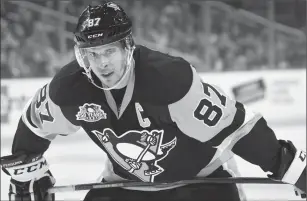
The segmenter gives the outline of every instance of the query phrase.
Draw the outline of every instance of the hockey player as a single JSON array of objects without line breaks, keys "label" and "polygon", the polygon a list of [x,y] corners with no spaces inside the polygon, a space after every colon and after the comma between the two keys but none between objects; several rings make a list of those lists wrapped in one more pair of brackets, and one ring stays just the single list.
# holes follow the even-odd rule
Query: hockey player
[{"label": "hockey player", "polygon": [[[289,183],[304,192],[306,191],[306,165],[305,152],[297,149],[290,141],[277,140],[273,131],[262,116],[249,110],[242,104],[230,98],[217,87],[202,80],[191,65],[183,59],[151,50],[143,46],[135,45],[131,35],[132,23],[120,6],[111,2],[96,6],[88,6],[81,14],[75,32],[75,50],[76,60],[64,66],[51,82],[40,88],[27,106],[19,122],[12,146],[12,155],[3,157],[1,163],[4,171],[11,176],[9,200],[51,200],[55,197],[47,193],[47,189],[56,184],[43,155],[56,135],[69,135],[83,128],[87,134],[108,156],[103,173],[103,181],[112,181],[135,180],[145,182],[174,181],[199,177],[231,177],[221,166],[235,154],[252,163],[261,167],[263,171],[271,173],[271,178]],[[221,200],[236,201],[240,198],[235,184],[195,184],[164,188],[152,187],[98,189],[90,190],[85,198],[86,201],[107,199],[113,201],[132,200],[149,200],[153,201],[164,200]]]}]

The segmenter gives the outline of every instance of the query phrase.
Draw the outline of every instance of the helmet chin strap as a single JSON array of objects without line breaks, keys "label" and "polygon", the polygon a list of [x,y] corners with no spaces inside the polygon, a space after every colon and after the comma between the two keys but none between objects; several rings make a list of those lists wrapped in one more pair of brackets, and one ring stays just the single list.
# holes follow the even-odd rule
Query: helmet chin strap
[{"label": "helmet chin strap", "polygon": [[[111,90],[117,88],[125,79],[127,75],[130,71],[133,63],[132,62],[133,54],[135,47],[136,46],[133,46],[127,50],[128,52],[126,62],[126,66],[125,71],[119,80],[111,87],[109,87],[105,85],[105,87],[98,86],[94,81],[91,74],[91,70],[90,67],[84,67],[85,71],[85,73],[87,76],[89,80],[92,84],[98,88],[102,89],[103,90]],[[102,83],[101,81],[102,85],[104,85],[103,82]]]}]

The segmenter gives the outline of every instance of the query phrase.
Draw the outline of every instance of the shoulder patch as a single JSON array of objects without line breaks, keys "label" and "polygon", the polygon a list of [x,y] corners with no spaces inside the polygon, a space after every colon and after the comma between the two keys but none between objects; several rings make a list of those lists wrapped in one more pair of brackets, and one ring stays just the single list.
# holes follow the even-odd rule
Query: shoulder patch
[{"label": "shoulder patch", "polygon": [[184,97],[189,90],[192,84],[193,79],[193,75],[192,68],[188,62],[183,59],[179,57],[175,57],[155,51],[146,48],[141,46],[135,55],[136,65],[136,85],[139,98],[147,102],[158,105],[167,105],[175,102],[179,100]]},{"label": "shoulder patch", "polygon": [[96,122],[102,119],[106,119],[107,118],[107,114],[101,109],[101,106],[93,103],[86,103],[82,106],[79,106],[79,111],[76,116],[77,120],[82,120],[88,122]]}]

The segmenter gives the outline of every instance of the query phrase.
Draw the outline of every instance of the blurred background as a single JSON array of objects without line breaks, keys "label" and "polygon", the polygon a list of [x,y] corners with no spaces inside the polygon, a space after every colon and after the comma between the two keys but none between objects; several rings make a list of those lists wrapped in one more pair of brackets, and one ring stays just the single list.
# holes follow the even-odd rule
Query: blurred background
[{"label": "blurred background", "polygon": [[[175,55],[182,56],[191,62],[200,72],[215,71],[231,71],[273,69],[306,68],[306,0],[235,0],[213,1],[181,0],[177,1],[167,0],[116,0],[127,12],[133,21],[134,27],[133,34],[137,42],[152,48]],[[1,1],[1,78],[40,77],[52,76],[62,66],[74,57],[72,50],[73,44],[73,33],[78,16],[89,3],[96,4],[100,1],[71,0],[11,1]]]},{"label": "blurred background", "polygon": [[[306,37],[307,30],[306,21],[306,0],[219,0],[211,1],[189,0],[113,0],[122,6],[133,21],[133,34],[137,43],[169,54],[182,57],[190,62],[207,82],[218,85],[232,97],[244,103],[250,108],[262,113],[279,138],[292,140],[296,146],[306,150]],[[39,87],[43,86],[64,65],[74,59],[73,46],[73,32],[79,15],[88,4],[96,5],[102,1],[80,0],[37,0],[27,1],[1,0],[1,155],[9,154],[18,120],[25,104]],[[46,157],[57,180],[57,185],[93,182],[101,174],[105,154],[81,131],[68,137],[58,137],[46,153]],[[245,185],[241,194],[243,198],[249,200],[300,200],[294,194],[292,186]],[[260,169],[236,157],[234,167],[243,176],[267,176]],[[1,173],[1,200],[7,200],[8,184],[9,178]],[[86,192],[61,194],[57,196],[63,200],[81,200]]]}]

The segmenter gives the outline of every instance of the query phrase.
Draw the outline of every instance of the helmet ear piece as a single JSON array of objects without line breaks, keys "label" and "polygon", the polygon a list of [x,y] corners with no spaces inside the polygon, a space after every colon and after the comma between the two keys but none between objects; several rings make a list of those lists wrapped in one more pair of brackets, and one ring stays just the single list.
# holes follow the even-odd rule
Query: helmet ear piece
[{"label": "helmet ear piece", "polygon": [[132,36],[131,34],[126,37],[124,43],[125,41],[124,46],[129,49],[130,49],[134,48],[135,44]]},{"label": "helmet ear piece", "polygon": [[135,45],[132,35],[130,34],[126,39],[128,46],[130,46],[130,48],[133,48]]}]

